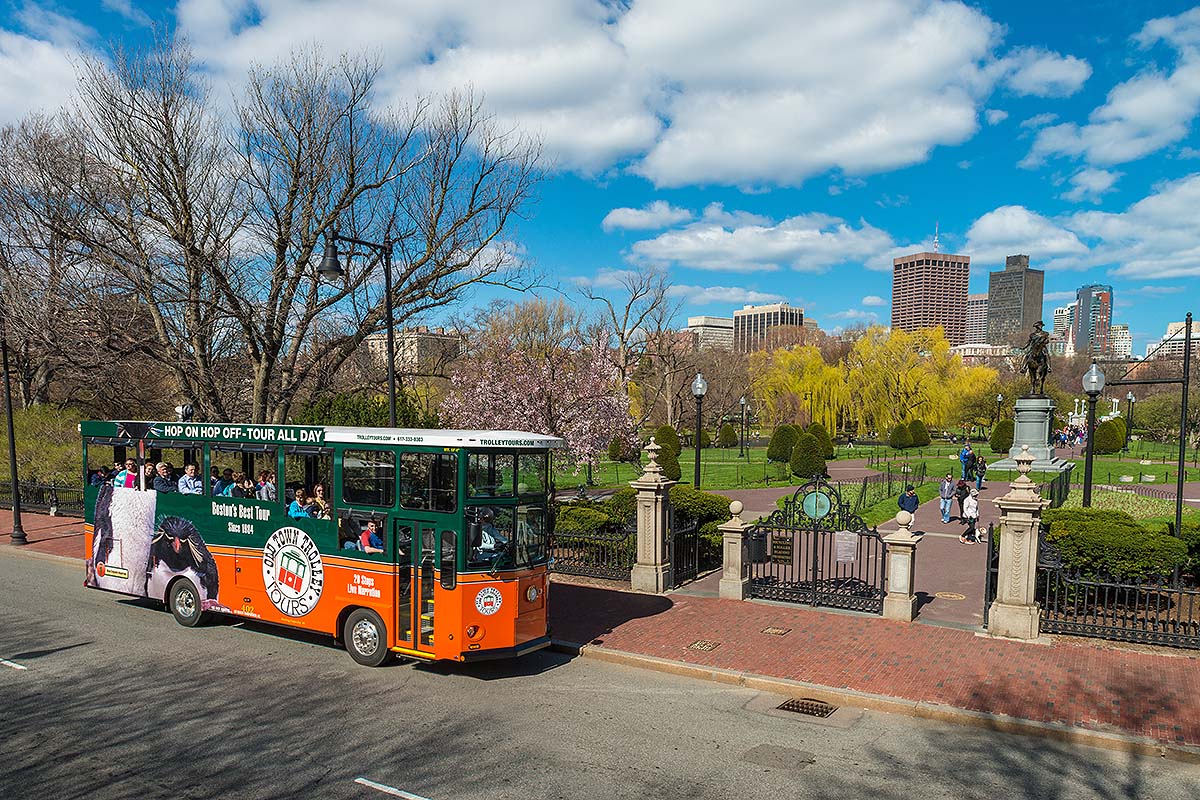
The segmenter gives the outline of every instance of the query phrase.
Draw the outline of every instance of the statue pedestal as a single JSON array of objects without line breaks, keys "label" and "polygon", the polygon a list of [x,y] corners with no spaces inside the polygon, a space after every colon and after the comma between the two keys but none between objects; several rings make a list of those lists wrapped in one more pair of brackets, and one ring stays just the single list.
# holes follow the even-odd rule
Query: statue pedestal
[{"label": "statue pedestal", "polygon": [[1014,438],[1008,457],[988,465],[988,469],[1016,470],[1017,466],[1015,459],[1025,446],[1034,460],[1031,470],[1040,472],[1061,471],[1072,468],[1074,464],[1057,458],[1054,449],[1049,443],[1055,405],[1050,397],[1021,397],[1015,403],[1015,425]]}]

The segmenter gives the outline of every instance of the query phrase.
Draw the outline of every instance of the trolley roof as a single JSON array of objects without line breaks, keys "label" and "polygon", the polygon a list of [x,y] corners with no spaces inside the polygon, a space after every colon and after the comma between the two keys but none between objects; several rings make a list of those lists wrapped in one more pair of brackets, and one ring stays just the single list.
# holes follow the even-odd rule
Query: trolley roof
[{"label": "trolley roof", "polygon": [[329,443],[398,444],[446,447],[532,449],[558,449],[564,447],[565,441],[558,437],[528,432],[510,430],[424,429],[305,425],[265,425],[221,423],[129,421],[89,421],[80,423],[80,434],[90,437],[103,437],[126,441],[186,441],[268,444],[319,445]]}]

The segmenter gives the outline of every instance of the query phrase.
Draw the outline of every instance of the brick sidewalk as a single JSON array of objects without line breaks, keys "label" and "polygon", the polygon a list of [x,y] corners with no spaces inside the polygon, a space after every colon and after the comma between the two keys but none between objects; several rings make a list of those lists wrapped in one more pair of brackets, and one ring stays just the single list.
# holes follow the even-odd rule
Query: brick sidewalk
[{"label": "brick sidewalk", "polygon": [[[85,556],[84,549],[83,521],[81,518],[58,516],[53,517],[38,513],[22,512],[22,524],[28,543],[21,548],[43,553],[78,558],[82,560]],[[11,546],[12,514],[11,509],[0,509],[0,546]]]},{"label": "brick sidewalk", "polygon": [[[1191,653],[1108,646],[1094,641],[1059,637],[1045,645],[992,640],[968,630],[888,621],[881,618],[819,611],[773,603],[725,600],[676,594],[662,597],[556,582],[552,590],[551,615],[554,638],[609,650],[889,697],[1099,731],[1148,737],[1164,744],[1200,747],[1200,657]],[[708,652],[688,648],[699,640],[720,643]],[[783,636],[762,633],[768,626],[790,630]]]}]

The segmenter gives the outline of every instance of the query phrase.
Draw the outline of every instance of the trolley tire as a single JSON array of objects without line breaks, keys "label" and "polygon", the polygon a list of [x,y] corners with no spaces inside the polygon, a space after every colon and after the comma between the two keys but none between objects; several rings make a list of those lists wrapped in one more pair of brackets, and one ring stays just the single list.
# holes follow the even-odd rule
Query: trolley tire
[{"label": "trolley tire", "polygon": [[195,627],[201,624],[207,615],[202,610],[202,603],[199,592],[191,580],[184,578],[179,578],[173,583],[168,593],[167,606],[178,623],[186,627]]},{"label": "trolley tire", "polygon": [[345,621],[342,632],[342,640],[347,651],[356,663],[370,667],[378,667],[385,663],[391,654],[387,644],[387,630],[385,624],[376,612],[370,609],[360,608],[351,613]]}]

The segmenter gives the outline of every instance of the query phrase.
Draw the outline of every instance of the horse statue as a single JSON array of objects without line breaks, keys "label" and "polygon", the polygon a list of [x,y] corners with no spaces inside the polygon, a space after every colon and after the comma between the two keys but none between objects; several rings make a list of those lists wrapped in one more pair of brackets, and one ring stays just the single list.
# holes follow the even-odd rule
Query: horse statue
[{"label": "horse statue", "polygon": [[1030,379],[1032,396],[1044,396],[1045,390],[1045,381],[1050,369],[1050,362],[1048,348],[1050,337],[1044,330],[1044,323],[1039,320],[1034,326],[1024,350],[1025,355],[1024,368]]}]

